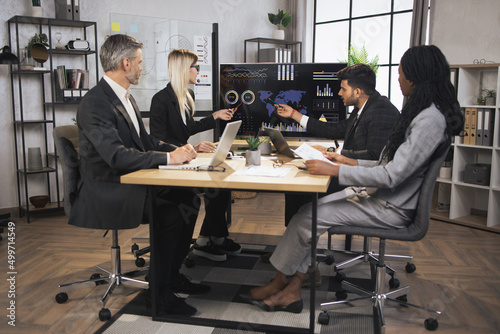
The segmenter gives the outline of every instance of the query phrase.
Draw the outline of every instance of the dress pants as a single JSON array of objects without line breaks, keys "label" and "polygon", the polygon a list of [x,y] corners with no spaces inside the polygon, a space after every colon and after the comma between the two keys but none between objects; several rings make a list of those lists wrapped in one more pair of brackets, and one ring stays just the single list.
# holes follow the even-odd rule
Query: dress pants
[{"label": "dress pants", "polygon": [[199,235],[208,237],[213,236],[220,238],[221,237],[226,237],[229,235],[228,230],[226,214],[231,196],[231,192],[226,190],[216,189],[205,189],[204,193],[205,213],[205,217]]},{"label": "dress pants", "polygon": [[156,232],[160,234],[154,238],[159,243],[158,248],[158,268],[154,268],[155,273],[160,289],[160,294],[164,295],[169,292],[168,287],[170,282],[178,276],[182,264],[189,251],[193,233],[200,205],[200,199],[192,189],[177,189],[161,188],[155,195],[155,203],[154,212]]},{"label": "dress pants", "polygon": [[270,259],[271,264],[285,275],[294,275],[297,271],[305,274],[310,264],[311,242],[317,242],[320,235],[327,231],[331,227],[337,225],[347,225],[384,228],[401,228],[407,226],[411,221],[415,210],[404,210],[397,208],[386,202],[368,194],[364,188],[348,187],[341,191],[324,197],[318,200],[317,213],[317,231],[316,240],[312,241],[311,236],[312,212],[312,202],[302,206],[299,211],[291,220],[276,248]]}]

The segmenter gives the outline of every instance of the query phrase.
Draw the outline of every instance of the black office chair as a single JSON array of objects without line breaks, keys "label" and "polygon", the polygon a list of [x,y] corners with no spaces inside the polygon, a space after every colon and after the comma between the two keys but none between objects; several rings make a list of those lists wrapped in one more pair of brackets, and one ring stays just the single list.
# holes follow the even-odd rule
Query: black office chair
[{"label": "black office chair", "polygon": [[[356,226],[335,226],[330,228],[329,232],[333,234],[346,234],[359,235],[367,237],[380,239],[378,260],[376,266],[376,274],[375,291],[369,291],[361,287],[354,285],[346,280],[342,281],[342,289],[350,291],[362,295],[362,297],[332,302],[322,303],[320,308],[324,311],[319,315],[318,321],[322,324],[328,324],[329,320],[329,315],[326,310],[333,308],[339,304],[350,303],[356,301],[367,300],[372,302],[377,319],[382,330],[385,331],[385,323],[383,313],[383,307],[386,300],[428,311],[439,315],[441,312],[427,308],[408,303],[406,297],[409,291],[409,285],[389,292],[384,292],[384,279],[386,271],[385,256],[385,250],[386,240],[417,241],[423,238],[426,234],[429,226],[431,205],[435,183],[441,166],[451,145],[449,139],[438,147],[431,157],[428,170],[425,175],[421,188],[415,216],[411,224],[404,228],[394,229],[371,228]],[[436,329],[438,325],[437,319],[432,318],[425,319],[425,327],[430,330]]]},{"label": "black office chair", "polygon": [[[78,147],[78,128],[74,125],[67,125],[54,128],[53,135],[55,144],[61,165],[63,174],[64,200],[64,206],[65,214],[69,217],[71,206],[74,201],[76,194],[77,186],[80,179]],[[105,306],[107,299],[117,285],[121,285],[125,282],[146,289],[150,286],[147,282],[133,278],[143,273],[147,270],[139,270],[123,273],[121,271],[120,248],[118,242],[118,230],[112,230],[111,261],[111,270],[107,270],[99,266],[95,266],[108,275],[104,277],[99,273],[93,274],[90,279],[76,282],[58,285],[61,288],[79,284],[93,282],[97,285],[108,283],[108,286],[101,300],[102,307],[99,313],[99,320],[104,321],[110,319],[111,315],[110,311]],[[66,292],[60,292],[55,296],[57,303],[63,303],[68,300],[68,296]]]}]

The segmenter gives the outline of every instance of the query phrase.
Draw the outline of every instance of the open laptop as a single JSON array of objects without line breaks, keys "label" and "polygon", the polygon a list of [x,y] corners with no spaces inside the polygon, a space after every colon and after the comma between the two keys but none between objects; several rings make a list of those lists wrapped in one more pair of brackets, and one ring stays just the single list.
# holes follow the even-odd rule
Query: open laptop
[{"label": "open laptop", "polygon": [[158,169],[186,169],[197,170],[201,166],[209,168],[210,167],[215,167],[222,163],[226,158],[230,150],[232,144],[241,125],[242,121],[238,120],[227,124],[225,128],[215,152],[211,158],[197,158],[192,160],[191,162],[180,165],[160,165]]},{"label": "open laptop", "polygon": [[284,138],[282,134],[279,130],[267,127],[263,127],[260,135],[265,135],[269,136],[274,146],[278,152],[280,154],[293,158],[298,158],[298,157],[292,150]]}]

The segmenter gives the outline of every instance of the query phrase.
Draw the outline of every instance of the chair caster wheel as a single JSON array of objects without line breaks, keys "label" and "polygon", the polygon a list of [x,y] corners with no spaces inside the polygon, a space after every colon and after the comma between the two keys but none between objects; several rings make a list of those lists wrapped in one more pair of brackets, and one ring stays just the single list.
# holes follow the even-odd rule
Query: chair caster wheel
[{"label": "chair caster wheel", "polygon": [[327,311],[323,311],[323,312],[319,314],[318,318],[318,322],[323,325],[328,325],[329,323],[330,317]]},{"label": "chair caster wheel", "polygon": [[187,258],[186,258],[184,262],[184,264],[187,268],[191,268],[195,266],[195,261],[191,259]]},{"label": "chair caster wheel", "polygon": [[[100,278],[102,277],[100,273],[96,273],[92,274],[90,278],[91,280],[95,279]],[[95,285],[98,286],[106,283],[107,282],[103,279],[104,280],[99,280],[95,281]]]},{"label": "chair caster wheel", "polygon": [[400,285],[400,281],[396,278],[392,278],[389,280],[389,284],[390,288],[398,288]]},{"label": "chair caster wheel", "polygon": [[145,259],[140,257],[135,260],[135,265],[138,267],[143,267],[145,265],[146,261],[144,260]]},{"label": "chair caster wheel", "polygon": [[407,265],[405,267],[406,272],[409,273],[414,273],[412,272],[416,271],[416,267],[415,264],[411,263],[407,263]]},{"label": "chair caster wheel", "polygon": [[338,301],[339,300],[343,300],[347,299],[347,292],[344,290],[340,290],[336,292],[335,295]]},{"label": "chair caster wheel", "polygon": [[335,262],[335,260],[334,256],[330,255],[327,255],[325,258],[324,262],[326,263],[324,264],[331,265]]},{"label": "chair caster wheel", "polygon": [[63,292],[59,293],[55,296],[55,298],[57,303],[60,304],[64,303],[68,300],[68,296],[67,293]]},{"label": "chair caster wheel", "polygon": [[436,330],[438,327],[438,321],[434,318],[428,318],[424,321],[424,325],[427,330],[432,331]]},{"label": "chair caster wheel", "polygon": [[134,253],[139,250],[139,246],[135,243],[131,246],[131,250],[133,254]]},{"label": "chair caster wheel", "polygon": [[106,321],[110,319],[111,317],[111,312],[107,309],[104,308],[99,311],[99,317],[100,321]]},{"label": "chair caster wheel", "polygon": [[335,278],[337,282],[341,282],[345,280],[346,278],[346,274],[342,272],[337,272],[337,275],[336,273]]}]

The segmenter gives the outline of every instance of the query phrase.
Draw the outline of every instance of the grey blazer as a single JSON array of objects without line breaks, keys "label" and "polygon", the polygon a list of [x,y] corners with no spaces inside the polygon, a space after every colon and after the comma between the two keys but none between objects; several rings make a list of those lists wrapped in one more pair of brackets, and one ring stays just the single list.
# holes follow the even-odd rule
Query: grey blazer
[{"label": "grey blazer", "polygon": [[79,134],[80,158],[81,162],[80,169],[81,178],[78,189],[78,193],[72,207],[69,223],[76,226],[100,229],[125,229],[137,227],[141,223],[143,216],[147,190],[146,186],[120,184],[120,176],[140,169],[155,168],[159,165],[168,163],[166,152],[173,151],[176,146],[165,143],[155,138],[147,133],[139,113],[139,109],[132,97],[131,101],[136,113],[140,128],[140,138],[138,135],[127,112],[114,92],[103,78],[99,83],[86,94],[78,107],[77,118]]}]

